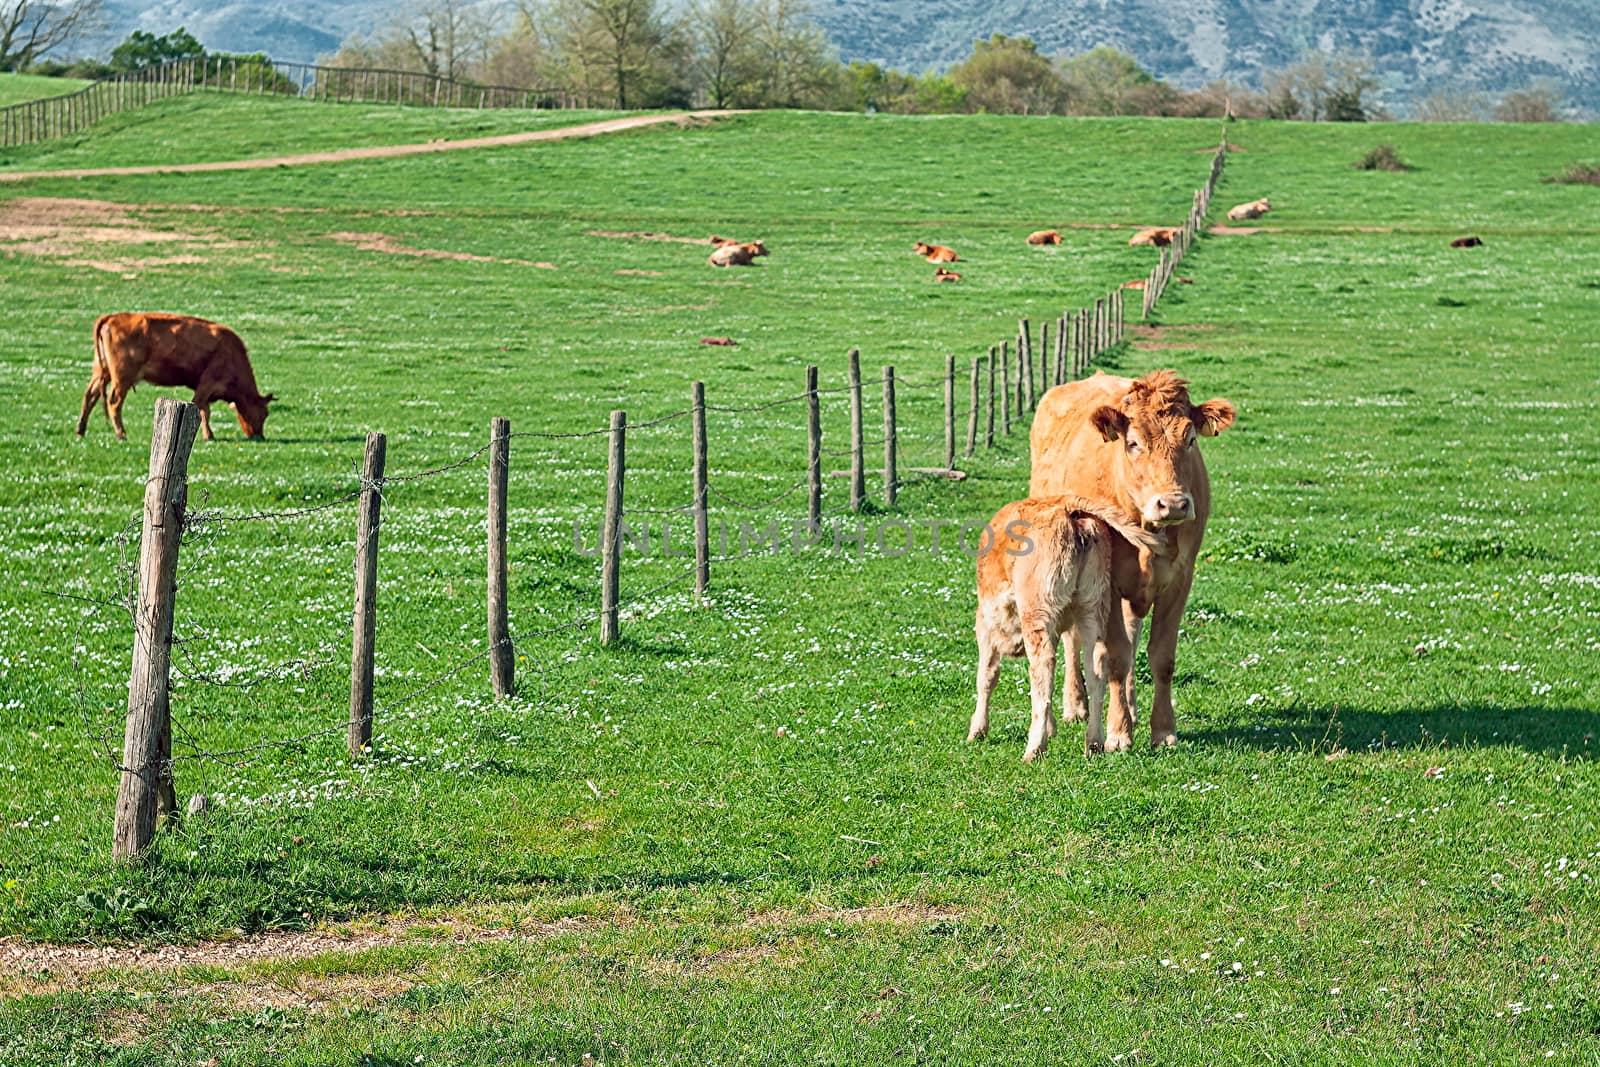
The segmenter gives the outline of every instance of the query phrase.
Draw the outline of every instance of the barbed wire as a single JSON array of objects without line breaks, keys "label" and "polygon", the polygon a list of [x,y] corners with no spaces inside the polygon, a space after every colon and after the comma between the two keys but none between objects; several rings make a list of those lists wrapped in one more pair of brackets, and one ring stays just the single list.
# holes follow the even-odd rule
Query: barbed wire
[{"label": "barbed wire", "polygon": [[721,491],[714,486],[708,483],[707,488],[709,492],[727,503],[739,508],[750,511],[760,511],[773,507],[799,490],[809,485],[810,480],[807,476],[800,479],[781,492],[778,496],[767,502],[756,504],[745,503]]}]

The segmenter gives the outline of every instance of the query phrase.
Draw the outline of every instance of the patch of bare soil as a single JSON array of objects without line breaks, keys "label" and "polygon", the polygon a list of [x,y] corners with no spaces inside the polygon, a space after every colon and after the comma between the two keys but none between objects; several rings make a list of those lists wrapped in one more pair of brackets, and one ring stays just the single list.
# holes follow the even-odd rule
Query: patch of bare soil
[{"label": "patch of bare soil", "polygon": [[[135,216],[131,207],[106,201],[65,198],[20,198],[0,203],[0,253],[50,259],[69,266],[82,266],[132,277],[144,269],[204,263],[207,259],[191,249],[197,246],[207,250],[237,247],[237,243],[222,240],[209,233],[156,228]],[[173,254],[139,256],[112,252],[119,245],[187,245],[190,249]]]},{"label": "patch of bare soil", "polygon": [[[1217,150],[1216,146],[1210,146],[1192,150],[1192,154],[1214,154]],[[1228,152],[1233,153],[1242,153],[1248,150],[1230,142],[1226,144]]]},{"label": "patch of bare soil", "polygon": [[652,231],[614,231],[592,230],[585,233],[589,236],[616,239],[633,239],[704,245],[709,246],[712,242],[707,238],[678,236]]},{"label": "patch of bare soil", "polygon": [[1245,236],[1265,232],[1273,232],[1276,228],[1257,226],[1236,226],[1225,224],[1213,224],[1207,227],[1207,232],[1214,235],[1231,235]]},{"label": "patch of bare soil", "polygon": [[0,998],[32,992],[49,992],[73,987],[87,975],[109,969],[157,971],[191,967],[229,968],[258,963],[302,959],[330,953],[354,953],[401,944],[467,945],[545,936],[581,927],[579,920],[486,927],[455,921],[429,922],[389,918],[343,928],[299,933],[272,933],[190,945],[124,946],[55,945],[0,939]]},{"label": "patch of bare soil", "polygon": [[618,275],[629,276],[638,276],[659,277],[664,275],[664,272],[652,270],[640,269],[619,269],[613,272]]},{"label": "patch of bare soil", "polygon": [[469,262],[510,264],[552,270],[558,269],[552,263],[486,256],[468,253],[413,247],[402,244],[392,236],[379,233],[362,233],[342,231],[328,234],[328,238],[354,247],[361,250],[395,255]]},{"label": "patch of bare soil", "polygon": [[1219,324],[1194,324],[1167,326],[1142,324],[1129,326],[1132,348],[1139,351],[1191,350],[1197,347],[1199,338],[1187,335],[1222,329]]}]

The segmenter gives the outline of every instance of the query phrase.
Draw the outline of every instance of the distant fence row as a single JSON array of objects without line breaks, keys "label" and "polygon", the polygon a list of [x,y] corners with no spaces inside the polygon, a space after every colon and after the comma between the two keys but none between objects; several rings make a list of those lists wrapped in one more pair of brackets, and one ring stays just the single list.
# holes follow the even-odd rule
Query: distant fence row
[{"label": "distant fence row", "polygon": [[[713,556],[708,518],[713,496],[746,514],[768,511],[804,491],[804,512],[794,500],[792,528],[820,537],[823,519],[868,508],[868,475],[881,476],[884,508],[894,508],[909,475],[944,480],[966,477],[957,467],[959,422],[964,407],[966,457],[1023,426],[1048,388],[1082,377],[1099,357],[1121,344],[1127,331],[1123,292],[1119,289],[1043,324],[1036,349],[1029,320],[1020,320],[1015,342],[1009,337],[971,361],[967,402],[958,406],[957,357],[946,355],[942,377],[912,383],[890,365],[882,367],[882,438],[867,440],[866,394],[858,349],[848,351],[844,383],[823,388],[817,366],[807,366],[802,391],[763,403],[730,407],[708,403],[703,382],[691,383],[689,406],[630,425],[626,411],[613,411],[606,426],[573,433],[513,432],[507,418],[493,419],[487,443],[439,467],[405,475],[388,475],[386,435],[369,433],[357,489],[325,503],[285,512],[230,515],[189,509],[188,459],[199,421],[196,406],[164,398],[157,401],[134,587],[127,603],[104,605],[131,612],[135,637],[121,759],[107,753],[121,777],[113,840],[114,856],[128,858],[147,848],[159,823],[176,812],[172,721],[167,693],[174,641],[178,558],[186,533],[207,525],[289,520],[348,506],[356,511],[350,698],[347,714],[297,737],[222,751],[200,750],[176,758],[237,761],[252,754],[342,733],[352,760],[371,753],[374,719],[397,711],[477,664],[487,663],[488,687],[499,700],[516,694],[515,647],[520,642],[596,628],[602,646],[618,640],[625,609],[689,581],[702,598],[711,588],[712,568],[752,554],[743,542],[740,552]],[[387,487],[459,471],[487,456],[485,628],[483,645],[376,709],[373,666],[378,632],[379,545]],[[507,507],[513,439],[594,440],[604,437],[608,449],[600,541],[600,608],[569,621],[516,634],[510,628],[507,595]],[[794,482],[768,501],[743,502],[711,484],[708,414],[737,416],[802,404],[806,412],[806,464]],[[680,507],[631,509],[627,506],[628,432],[685,421],[689,432],[682,448],[691,498]],[[623,597],[622,553],[642,532],[627,517],[665,512],[693,519],[692,564],[672,577]],[[942,452],[938,466],[903,468],[898,398],[903,390],[939,390],[943,398]],[[849,397],[848,439],[843,449],[824,450],[820,398],[841,392]],[[825,511],[824,482],[833,473],[849,479],[842,504]],[[1194,210],[1202,215],[1222,166],[1217,161]],[[827,473],[823,461],[830,456],[847,458],[848,470]],[[882,445],[882,467],[870,468],[867,449]],[[1188,248],[1187,240],[1161,257],[1165,266]],[[199,672],[186,672],[191,680],[212,681]],[[1193,212],[1186,231],[1200,224]]]},{"label": "distant fence row", "polygon": [[477,85],[425,73],[371,68],[332,67],[306,63],[274,61],[260,56],[219,55],[177,60],[101,79],[75,92],[28,101],[0,109],[0,149],[38,143],[80,132],[107,116],[144,106],[152,101],[203,90],[293,97],[328,102],[347,102],[472,109],[552,109],[588,106],[580,97],[566,91]]}]

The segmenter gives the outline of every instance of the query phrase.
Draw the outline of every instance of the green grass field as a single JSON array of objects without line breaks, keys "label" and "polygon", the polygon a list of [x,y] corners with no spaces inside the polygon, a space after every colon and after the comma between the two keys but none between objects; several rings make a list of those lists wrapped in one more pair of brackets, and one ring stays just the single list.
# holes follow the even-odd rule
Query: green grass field
[{"label": "green grass field", "polygon": [[69,94],[90,83],[83,80],[39,76],[7,72],[0,74],[0,107],[40,98]]},{"label": "green grass field", "polygon": [[[1596,190],[1539,181],[1597,148],[1591,128],[1239,125],[1214,210],[1267,194],[1265,232],[1202,239],[1147,330],[1105,364],[1128,373],[1169,366],[1240,407],[1238,425],[1205,445],[1217,502],[1178,654],[1178,748],[1083,761],[1070,727],[1042,765],[1023,767],[1024,669],[1008,665],[990,741],[963,744],[972,696],[972,563],[960,553],[764,556],[717,565],[708,606],[675,583],[629,610],[620,647],[601,651],[591,630],[519,642],[519,698],[496,706],[481,665],[414,694],[483,643],[483,462],[385,489],[376,758],[354,769],[343,758],[354,510],[267,522],[202,524],[184,548],[178,588],[182,668],[251,686],[180,679],[173,701],[179,756],[338,729],[305,745],[177,765],[179,791],[221,798],[134,866],[108,859],[116,779],[95,732],[119,739],[131,640],[125,615],[50,593],[112,599],[121,591],[120,533],[139,509],[153,388],[134,393],[120,444],[97,414],[84,441],[72,438],[95,315],[113,309],[185,310],[234,325],[275,403],[265,444],[245,444],[220,410],[217,441],[194,448],[191,501],[222,515],[303,507],[349,492],[366,431],[387,432],[391,476],[438,468],[480,446],[496,414],[521,431],[592,431],[618,406],[636,423],[683,408],[697,378],[714,406],[746,407],[800,392],[807,362],[839,387],[848,347],[901,372],[902,465],[932,465],[940,451],[938,374],[1008,336],[1149,270],[1131,227],[1181,221],[1219,131],[1213,122],[764,114],[587,140],[314,168],[0,184],[0,434],[6,587],[0,593],[0,935],[51,941],[185,942],[266,931],[403,929],[399,941],[357,951],[152,971],[23,970],[0,977],[0,1063],[573,1063],[1009,1062],[1590,1063],[1600,1060],[1596,624],[1600,603]],[[484,117],[198,97],[164,104],[67,146],[0,158],[8,169],[131,164],[411,138],[453,137]],[[594,530],[603,497],[604,440],[516,439],[511,458],[511,625],[523,634],[590,614],[598,604],[597,563],[574,550],[573,522]],[[803,473],[804,410],[710,412],[712,486],[746,503],[776,498]],[[894,519],[982,519],[1027,488],[1022,430],[968,463],[968,480],[907,485]],[[629,436],[631,507],[674,508],[689,500],[687,422],[678,419]],[[596,233],[761,236],[774,254],[743,273],[711,270],[703,246]],[[922,238],[960,249],[962,284],[936,287],[909,245]],[[624,599],[682,576],[683,560],[628,560]],[[1349,164],[1379,141],[1394,142],[1413,173],[1356,173]],[[824,400],[825,448],[844,445],[843,398]],[[1062,249],[1024,248],[1025,233],[1063,227]],[[804,514],[795,495],[755,519]],[[719,500],[712,521],[750,515]]]}]

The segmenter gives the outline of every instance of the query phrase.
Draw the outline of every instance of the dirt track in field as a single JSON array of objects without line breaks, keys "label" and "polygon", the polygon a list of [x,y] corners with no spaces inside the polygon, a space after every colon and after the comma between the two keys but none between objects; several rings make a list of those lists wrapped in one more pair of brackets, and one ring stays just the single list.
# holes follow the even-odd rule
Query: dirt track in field
[{"label": "dirt track in field", "polygon": [[453,141],[447,140],[416,144],[378,146],[265,158],[217,162],[0,173],[0,182],[17,182],[38,179],[247,170],[388,158],[592,136],[666,123],[684,126],[743,112],[706,110],[630,116],[553,129]]}]

